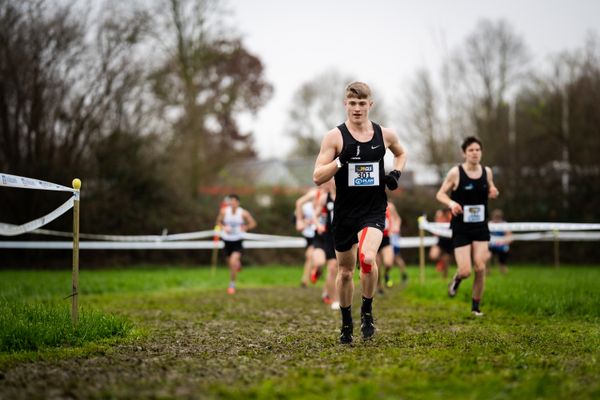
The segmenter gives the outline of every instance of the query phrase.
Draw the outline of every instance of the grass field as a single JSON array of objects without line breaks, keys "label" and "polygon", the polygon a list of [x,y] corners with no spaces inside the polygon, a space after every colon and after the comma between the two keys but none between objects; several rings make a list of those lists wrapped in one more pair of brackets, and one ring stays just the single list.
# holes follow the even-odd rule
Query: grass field
[{"label": "grass field", "polygon": [[[338,345],[339,315],[320,303],[320,287],[299,288],[300,267],[246,267],[240,276],[239,291],[234,297],[226,295],[227,272],[221,267],[213,277],[209,269],[147,268],[80,272],[82,309],[120,322],[124,331],[104,338],[29,351],[0,351],[0,398],[328,398],[351,399],[378,398],[467,399],[600,398],[600,267],[562,267],[559,271],[550,267],[514,266],[506,277],[495,272],[489,277],[482,307],[485,316],[477,319],[469,314],[471,280],[464,282],[456,298],[450,299],[445,295],[446,283],[429,270],[425,284],[418,283],[418,269],[409,268],[410,280],[405,288],[396,286],[374,300],[374,313],[378,330],[375,339],[366,343],[356,336],[354,346]],[[47,304],[69,309],[70,276],[68,272],[0,271],[0,307]],[[360,298],[356,295],[353,314],[357,325]],[[0,326],[0,336],[8,327]]]}]

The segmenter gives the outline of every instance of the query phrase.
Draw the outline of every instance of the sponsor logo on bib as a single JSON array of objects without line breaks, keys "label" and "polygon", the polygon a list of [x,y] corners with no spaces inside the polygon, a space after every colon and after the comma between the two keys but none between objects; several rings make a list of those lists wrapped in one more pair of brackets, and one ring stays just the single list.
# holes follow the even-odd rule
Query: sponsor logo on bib
[{"label": "sponsor logo on bib", "polygon": [[371,163],[349,163],[348,186],[358,187],[379,186],[379,165],[376,161]]}]

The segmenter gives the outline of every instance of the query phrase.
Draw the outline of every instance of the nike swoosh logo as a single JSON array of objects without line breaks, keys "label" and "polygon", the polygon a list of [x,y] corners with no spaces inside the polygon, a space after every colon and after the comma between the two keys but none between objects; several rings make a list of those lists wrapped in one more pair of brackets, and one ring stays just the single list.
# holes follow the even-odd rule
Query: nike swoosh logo
[{"label": "nike swoosh logo", "polygon": [[378,145],[376,146],[371,146],[371,149],[376,149],[382,145]]}]

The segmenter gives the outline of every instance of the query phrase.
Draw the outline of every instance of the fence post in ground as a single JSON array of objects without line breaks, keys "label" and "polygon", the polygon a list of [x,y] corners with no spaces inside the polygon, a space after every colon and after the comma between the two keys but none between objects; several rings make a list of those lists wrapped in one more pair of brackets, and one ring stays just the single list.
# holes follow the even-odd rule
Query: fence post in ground
[{"label": "fence post in ground", "polygon": [[556,269],[558,269],[560,265],[560,259],[559,238],[559,231],[556,229],[553,230],[554,242],[554,264]]},{"label": "fence post in ground", "polygon": [[420,279],[421,284],[425,282],[425,259],[424,236],[424,230],[422,226],[424,220],[424,216],[420,216],[418,219],[419,233],[419,257]]},{"label": "fence post in ground", "polygon": [[79,222],[80,200],[80,193],[81,181],[77,178],[73,180],[72,185],[75,190],[74,196],[75,196],[73,211],[73,252],[72,287],[72,306],[71,313],[73,326],[78,323],[78,293],[79,281],[78,277],[79,273]]},{"label": "fence post in ground", "polygon": [[213,243],[211,262],[211,270],[212,276],[215,276],[217,264],[218,254],[218,247],[220,236],[220,225],[217,224],[214,228]]}]

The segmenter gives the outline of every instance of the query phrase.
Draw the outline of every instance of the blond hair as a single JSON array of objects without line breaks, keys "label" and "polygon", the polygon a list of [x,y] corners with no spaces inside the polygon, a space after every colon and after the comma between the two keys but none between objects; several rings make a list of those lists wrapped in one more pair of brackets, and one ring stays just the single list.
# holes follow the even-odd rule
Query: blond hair
[{"label": "blond hair", "polygon": [[371,99],[371,88],[365,83],[356,81],[347,85],[345,91],[345,99],[351,98],[364,99]]}]

